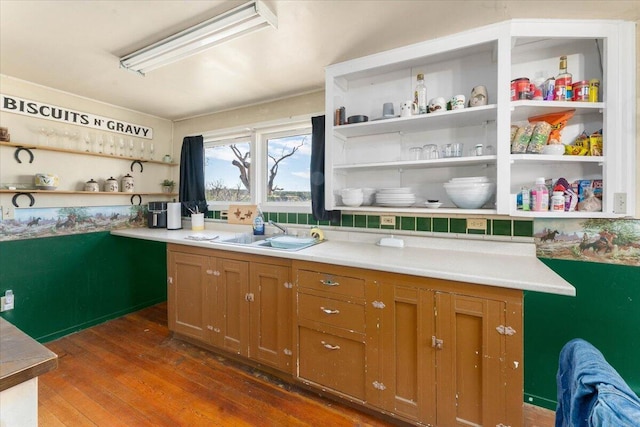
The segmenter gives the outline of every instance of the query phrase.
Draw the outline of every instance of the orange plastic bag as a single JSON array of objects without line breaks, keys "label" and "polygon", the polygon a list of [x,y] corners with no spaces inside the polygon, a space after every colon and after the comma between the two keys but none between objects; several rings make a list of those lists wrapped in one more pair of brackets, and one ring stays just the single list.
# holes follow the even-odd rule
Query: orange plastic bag
[{"label": "orange plastic bag", "polygon": [[561,144],[561,131],[567,125],[568,120],[572,118],[575,112],[575,109],[556,113],[552,113],[528,118],[529,123],[535,123],[541,121],[548,123],[553,127],[549,135],[548,144]]}]

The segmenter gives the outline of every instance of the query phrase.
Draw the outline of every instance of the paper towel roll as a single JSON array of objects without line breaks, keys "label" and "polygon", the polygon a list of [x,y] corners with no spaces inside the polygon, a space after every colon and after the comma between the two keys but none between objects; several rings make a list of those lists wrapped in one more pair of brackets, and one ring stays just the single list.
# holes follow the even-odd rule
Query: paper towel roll
[{"label": "paper towel roll", "polygon": [[177,202],[173,203],[167,203],[167,229],[171,230],[182,229],[181,208],[181,203]]}]

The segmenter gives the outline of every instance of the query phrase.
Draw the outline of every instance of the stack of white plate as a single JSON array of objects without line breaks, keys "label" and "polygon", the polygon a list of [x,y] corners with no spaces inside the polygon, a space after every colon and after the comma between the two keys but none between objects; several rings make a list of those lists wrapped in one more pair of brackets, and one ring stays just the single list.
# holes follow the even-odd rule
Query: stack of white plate
[{"label": "stack of white plate", "polygon": [[416,201],[415,194],[411,192],[411,187],[400,187],[398,188],[385,188],[377,190],[375,197],[376,204],[380,206],[395,207],[405,207],[412,206]]}]

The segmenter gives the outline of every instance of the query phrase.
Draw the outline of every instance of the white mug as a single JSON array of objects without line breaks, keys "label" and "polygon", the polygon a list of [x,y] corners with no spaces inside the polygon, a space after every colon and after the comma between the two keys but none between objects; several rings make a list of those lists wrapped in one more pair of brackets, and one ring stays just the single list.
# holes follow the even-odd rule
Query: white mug
[{"label": "white mug", "polygon": [[437,98],[433,98],[429,101],[428,108],[429,113],[433,113],[446,110],[446,102],[444,98],[442,97],[435,97]]},{"label": "white mug", "polygon": [[471,93],[471,97],[469,101],[469,106],[472,107],[487,105],[488,101],[488,95],[487,90],[485,86],[477,86],[472,89]]},{"label": "white mug", "polygon": [[450,100],[450,102],[451,110],[465,109],[465,96],[461,94],[457,95],[454,95]]},{"label": "white mug", "polygon": [[401,111],[401,116],[404,117],[409,117],[413,115],[418,113],[417,104],[411,101],[404,101],[406,102],[402,102],[400,107]]}]

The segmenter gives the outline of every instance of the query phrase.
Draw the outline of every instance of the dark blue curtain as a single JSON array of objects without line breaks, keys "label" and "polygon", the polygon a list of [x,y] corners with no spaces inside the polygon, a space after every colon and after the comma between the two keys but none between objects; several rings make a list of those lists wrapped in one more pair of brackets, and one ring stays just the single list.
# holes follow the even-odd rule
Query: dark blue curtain
[{"label": "dark blue curtain", "polygon": [[341,213],[340,211],[329,211],[325,210],[325,116],[320,116],[312,117],[312,139],[311,150],[310,173],[312,212],[314,219],[319,221],[323,220],[327,220],[334,224],[339,225]]},{"label": "dark blue curtain", "polygon": [[197,210],[202,213],[207,213],[207,206],[205,194],[204,175],[204,157],[203,136],[184,137],[181,151],[179,193],[179,201],[182,202],[182,216],[189,216],[191,212]]}]

